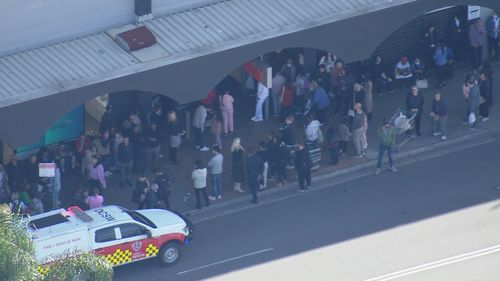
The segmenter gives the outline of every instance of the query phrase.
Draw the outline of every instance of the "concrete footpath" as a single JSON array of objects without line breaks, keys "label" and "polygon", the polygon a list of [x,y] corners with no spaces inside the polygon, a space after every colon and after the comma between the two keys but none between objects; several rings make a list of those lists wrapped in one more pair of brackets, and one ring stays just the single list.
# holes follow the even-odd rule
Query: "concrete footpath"
[{"label": "concrete footpath", "polygon": [[[212,202],[211,207],[200,210],[195,210],[195,199],[190,176],[192,169],[192,163],[197,159],[208,160],[211,152],[200,152],[194,149],[193,140],[185,140],[178,154],[182,164],[176,166],[166,163],[161,164],[172,179],[173,189],[171,200],[171,208],[197,218],[216,216],[227,208],[233,209],[250,205],[250,192],[240,193],[233,192],[231,176],[231,156],[229,151],[233,137],[240,137],[244,146],[250,146],[256,147],[259,141],[267,139],[267,135],[272,131],[278,131],[280,124],[278,120],[271,118],[257,123],[250,120],[253,115],[254,98],[240,93],[237,85],[233,85],[232,91],[235,97],[235,134],[223,138],[224,171],[223,184],[223,199]],[[438,137],[431,137],[431,121],[429,115],[433,93],[438,90],[434,88],[421,89],[425,100],[421,126],[422,136],[415,139],[405,144],[399,151],[395,151],[396,167],[402,164],[399,162],[423,154],[443,151],[451,147],[458,147],[462,144],[480,142],[482,138],[497,134],[500,127],[500,117],[495,106],[491,108],[490,119],[486,122],[480,122],[478,131],[470,131],[462,123],[465,112],[465,105],[462,94],[462,86],[465,76],[470,72],[464,67],[456,69],[454,76],[443,89],[439,90],[448,106],[449,113],[448,122],[448,139],[444,142]],[[313,173],[313,182],[322,181],[328,179],[333,184],[346,175],[355,176],[360,176],[364,173],[373,173],[375,169],[378,150],[377,130],[383,118],[390,118],[398,108],[405,108],[406,89],[392,94],[374,95],[374,109],[367,133],[368,143],[367,157],[359,159],[350,156],[342,157],[339,164],[335,166],[330,165],[328,149],[323,145],[321,167]],[[118,180],[116,176],[110,176],[109,181],[109,187],[105,192],[105,204],[114,204],[130,208],[137,207],[130,200],[133,188],[121,189],[117,185]],[[277,187],[271,180],[267,190],[258,193],[264,202],[267,197],[280,197],[296,190],[296,178],[294,170],[288,170],[289,184],[284,187]],[[296,126],[296,133],[300,140],[304,138],[303,121],[298,119]],[[62,196],[69,198],[72,191],[69,187],[65,189]],[[208,144],[212,144],[212,138],[208,129],[205,135]],[[494,82],[493,90],[500,89],[500,84],[498,79]],[[500,65],[494,63],[494,69],[500,72]],[[435,85],[435,81],[430,76],[429,85]],[[494,91],[494,100],[498,99]],[[399,144],[403,139],[398,139]]]}]

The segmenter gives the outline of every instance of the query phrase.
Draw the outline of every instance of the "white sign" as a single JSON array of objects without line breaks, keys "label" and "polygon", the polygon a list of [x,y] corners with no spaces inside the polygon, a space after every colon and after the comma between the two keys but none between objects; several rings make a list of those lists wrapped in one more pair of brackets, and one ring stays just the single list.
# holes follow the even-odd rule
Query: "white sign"
[{"label": "white sign", "polygon": [[480,18],[480,6],[474,6],[468,5],[468,21]]},{"label": "white sign", "polygon": [[55,170],[56,166],[55,163],[39,163],[39,177],[55,177]]}]

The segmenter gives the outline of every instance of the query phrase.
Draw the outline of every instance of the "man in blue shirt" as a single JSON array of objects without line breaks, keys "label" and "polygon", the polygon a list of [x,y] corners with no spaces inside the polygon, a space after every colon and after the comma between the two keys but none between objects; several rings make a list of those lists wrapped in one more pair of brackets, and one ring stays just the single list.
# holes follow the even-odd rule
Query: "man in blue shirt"
[{"label": "man in blue shirt", "polygon": [[316,109],[316,116],[319,122],[323,124],[325,121],[326,116],[326,112],[330,103],[328,96],[325,90],[321,87],[319,85],[317,81],[313,80],[311,84],[311,89],[313,93],[312,96],[312,100],[314,105]]}]

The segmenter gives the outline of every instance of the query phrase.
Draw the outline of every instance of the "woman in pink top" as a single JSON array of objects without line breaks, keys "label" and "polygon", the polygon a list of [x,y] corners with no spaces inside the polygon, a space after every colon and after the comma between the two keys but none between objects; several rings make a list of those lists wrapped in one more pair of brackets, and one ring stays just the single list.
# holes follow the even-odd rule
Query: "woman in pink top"
[{"label": "woman in pink top", "polygon": [[219,99],[223,122],[223,130],[224,134],[231,133],[233,133],[234,129],[233,122],[233,104],[234,100],[229,91],[226,91]]},{"label": "woman in pink top", "polygon": [[92,195],[91,195],[86,198],[86,202],[90,209],[92,209],[99,208],[103,206],[104,199],[102,195],[99,195],[99,190],[96,186],[95,188],[94,186]]}]

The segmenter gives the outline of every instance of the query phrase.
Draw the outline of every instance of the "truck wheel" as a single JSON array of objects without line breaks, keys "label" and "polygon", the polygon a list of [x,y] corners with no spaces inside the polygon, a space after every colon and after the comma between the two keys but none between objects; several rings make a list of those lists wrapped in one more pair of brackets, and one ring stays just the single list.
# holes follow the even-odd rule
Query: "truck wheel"
[{"label": "truck wheel", "polygon": [[180,251],[179,244],[176,242],[170,242],[161,247],[161,248],[158,255],[159,261],[161,265],[168,266],[174,265],[178,260],[180,256]]}]

